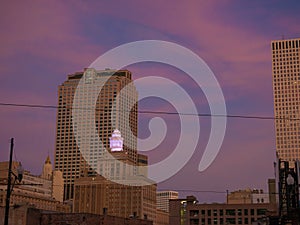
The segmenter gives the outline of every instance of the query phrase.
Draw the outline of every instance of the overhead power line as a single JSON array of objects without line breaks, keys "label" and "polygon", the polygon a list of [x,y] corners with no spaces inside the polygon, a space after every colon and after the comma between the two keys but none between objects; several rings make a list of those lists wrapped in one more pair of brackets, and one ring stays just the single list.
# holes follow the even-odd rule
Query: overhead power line
[{"label": "overhead power line", "polygon": [[[300,118],[291,118],[281,117],[263,116],[243,115],[237,115],[227,114],[225,115],[217,114],[203,113],[205,114],[199,113],[190,113],[176,112],[158,111],[138,110],[135,112],[142,114],[150,114],[171,115],[178,115],[187,116],[208,117],[225,117],[229,118],[250,119],[271,120],[291,120],[289,121],[295,120],[299,120],[300,122]],[[37,108],[54,109],[63,108],[68,109],[72,109],[72,106],[67,106],[63,107],[51,105],[33,104],[26,104],[8,103],[0,102],[0,106],[15,107]],[[91,110],[93,109],[87,108],[73,108],[76,109],[87,110]],[[94,109],[97,111],[103,111],[105,110],[98,109]],[[114,110],[117,111],[123,111],[121,110]],[[134,112],[132,109],[130,112]]]},{"label": "overhead power line", "polygon": [[49,108],[56,109],[59,107],[51,105],[47,105],[31,104],[24,104],[8,103],[2,103],[1,101],[0,105],[3,106],[21,107],[34,108]]},{"label": "overhead power line", "polygon": [[[203,190],[187,189],[178,189],[174,188],[176,189],[168,188],[170,189],[160,189],[156,190],[159,192],[160,191],[171,191],[169,190],[173,191],[182,192],[199,193],[203,193],[220,194],[228,194],[228,195],[237,191],[238,190],[229,190],[231,191],[227,190],[226,191],[210,190]],[[277,195],[280,193],[276,192],[264,192],[261,194],[272,194]],[[254,194],[258,194],[260,193],[252,192],[250,193]]]},{"label": "overhead power line", "polygon": [[[186,189],[171,189],[172,191],[183,192],[187,192],[202,193],[210,193],[221,194],[225,194],[227,193],[228,195],[228,192],[226,191],[208,190],[202,190]],[[170,191],[170,189],[159,189],[156,191]]]}]

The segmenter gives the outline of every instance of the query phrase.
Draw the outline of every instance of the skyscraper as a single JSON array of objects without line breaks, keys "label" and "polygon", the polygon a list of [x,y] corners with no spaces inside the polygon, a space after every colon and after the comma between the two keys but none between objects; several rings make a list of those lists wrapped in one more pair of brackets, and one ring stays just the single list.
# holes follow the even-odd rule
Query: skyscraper
[{"label": "skyscraper", "polygon": [[276,138],[276,150],[279,158],[285,161],[289,161],[291,162],[300,158],[300,67],[300,39],[279,40],[271,42],[272,50],[272,63],[273,85],[274,107],[274,112],[277,119],[275,120]]},{"label": "skyscraper", "polygon": [[[92,68],[88,68],[83,71],[69,75],[67,80],[58,88],[58,99],[57,122],[56,138],[55,161],[55,169],[62,171],[65,181],[64,200],[73,199],[74,184],[74,180],[80,176],[95,175],[99,157],[103,151],[110,151],[109,139],[114,130],[117,129],[122,133],[124,146],[123,150],[134,163],[137,163],[137,91],[132,83],[131,72],[127,70],[121,70],[117,71],[109,69],[98,71]],[[74,113],[73,103],[77,88],[80,83],[81,78],[88,89],[77,96],[75,108],[80,109],[78,121],[73,119]],[[80,144],[85,141],[80,135],[76,134],[76,129],[88,133],[93,125],[97,131],[97,135],[90,135],[87,147],[86,145],[80,149]],[[86,107],[90,104],[95,104],[95,111],[88,115],[90,108]],[[92,102],[92,94],[96,94],[97,98],[96,102]],[[99,146],[97,143],[98,137],[103,145]],[[80,120],[80,124],[76,123]]]}]

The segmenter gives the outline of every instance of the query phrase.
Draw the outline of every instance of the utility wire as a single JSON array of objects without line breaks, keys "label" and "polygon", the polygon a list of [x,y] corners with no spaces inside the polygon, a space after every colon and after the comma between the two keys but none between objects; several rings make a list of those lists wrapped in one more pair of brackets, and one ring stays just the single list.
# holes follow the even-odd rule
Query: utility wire
[{"label": "utility wire", "polygon": [[[221,194],[225,194],[228,192],[226,191],[207,190],[200,190],[184,189],[171,189],[171,191],[186,192],[204,193],[210,193]],[[161,191],[170,191],[170,189],[161,189],[157,190],[158,192]]]},{"label": "utility wire", "polygon": [[[160,191],[168,191],[172,190],[170,191],[184,192],[201,193],[205,193],[222,194],[229,194],[239,191],[237,190],[230,191],[228,190],[224,191],[210,190],[201,190],[185,189],[174,189],[171,188],[167,189],[160,189],[156,190],[159,192]],[[269,192],[257,193],[253,192],[250,194],[281,194],[277,192]],[[241,191],[243,191],[242,189]]]},{"label": "utility wire", "polygon": [[[230,194],[235,192],[237,191],[226,191],[208,190],[202,190],[184,189],[159,189],[156,191],[170,191],[170,190],[174,191],[183,192],[200,193],[204,193],[221,194]],[[15,184],[18,185],[42,185],[44,184],[36,183],[38,184],[32,183],[23,183],[19,184]],[[262,194],[278,194],[280,193],[274,192],[263,192]],[[0,183],[0,185],[5,185],[8,183]],[[254,192],[251,194],[260,194]],[[53,185],[56,186],[61,186],[59,185]],[[123,188],[118,188],[121,189]]]},{"label": "utility wire", "polygon": [[[206,113],[208,114],[186,113],[177,112],[157,111],[137,110],[137,111],[132,110],[126,112],[136,112],[142,114],[151,114],[172,115],[192,116],[203,117],[225,117],[229,118],[250,119],[271,120],[285,120],[296,121],[300,121],[300,118],[291,118],[281,117],[263,116],[233,115],[228,114],[224,115],[218,114],[212,114]],[[70,106],[65,106],[63,107],[50,105],[32,104],[26,104],[8,103],[0,102],[0,106],[21,107],[32,108],[36,108],[63,109],[72,109],[72,107]],[[88,110],[92,110],[94,109],[88,108],[73,108],[76,109]],[[95,108],[96,111],[103,111],[105,110]],[[115,110],[114,108],[114,111],[125,111],[123,110]]]}]

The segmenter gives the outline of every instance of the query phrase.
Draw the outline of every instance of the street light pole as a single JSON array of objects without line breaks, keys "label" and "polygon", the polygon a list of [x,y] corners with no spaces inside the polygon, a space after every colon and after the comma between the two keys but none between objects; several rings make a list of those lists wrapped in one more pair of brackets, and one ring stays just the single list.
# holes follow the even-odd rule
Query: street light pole
[{"label": "street light pole", "polygon": [[13,148],[14,144],[14,138],[11,138],[10,149],[10,153],[9,164],[8,173],[7,190],[6,199],[5,212],[5,216],[4,225],[8,225],[9,208],[10,204],[11,185],[11,179],[12,169],[11,171],[12,163]]}]

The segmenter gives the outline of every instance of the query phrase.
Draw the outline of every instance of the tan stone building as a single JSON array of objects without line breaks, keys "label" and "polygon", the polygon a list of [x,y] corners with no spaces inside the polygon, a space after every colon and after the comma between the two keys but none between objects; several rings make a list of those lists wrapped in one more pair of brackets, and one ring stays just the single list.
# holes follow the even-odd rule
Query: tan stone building
[{"label": "tan stone building", "polygon": [[[30,213],[28,211],[29,206],[25,205],[18,207],[11,207],[9,212],[8,223],[10,225],[24,225],[35,224],[30,221],[29,216]],[[0,207],[0,225],[3,225],[4,223],[5,211],[5,207],[1,206]]]},{"label": "tan stone building", "polygon": [[230,204],[245,204],[258,203],[256,204],[265,203],[269,203],[269,193],[264,193],[263,190],[252,189],[248,188],[248,189],[234,191],[228,194],[227,199],[227,203]]},{"label": "tan stone building", "polygon": [[174,191],[158,191],[156,194],[156,209],[157,207],[156,214],[156,224],[159,225],[168,225],[169,223],[169,200],[172,199],[178,199],[178,192]]},{"label": "tan stone building", "polygon": [[[123,148],[123,139],[119,130],[114,130],[110,139],[110,154],[103,154],[103,156],[98,159],[98,173],[104,175],[90,176],[86,176],[75,180],[74,187],[74,212],[82,212],[98,214],[104,214],[127,218],[146,218],[152,221],[156,224],[156,185],[146,177],[147,173],[147,157],[143,155],[137,154],[138,161],[135,163]],[[150,184],[152,185],[141,185],[143,184]],[[142,170],[138,169],[143,166]]]},{"label": "tan stone building", "polygon": [[300,115],[300,75],[299,77],[300,69],[300,38],[295,39],[281,40],[272,41],[271,45],[272,51],[272,63],[273,85],[274,107],[274,113],[276,118],[275,122],[276,134],[276,150],[280,159],[291,162],[290,165],[294,165],[294,161],[300,159],[300,121],[299,123]]},{"label": "tan stone building", "polygon": [[156,193],[157,209],[165,211],[165,212],[169,212],[169,200],[172,199],[178,199],[178,192],[174,191],[159,191]]},{"label": "tan stone building", "polygon": [[[61,173],[50,170],[49,164],[52,167],[49,157],[48,156],[45,163],[43,168],[43,172],[41,176],[32,175],[29,171],[25,170],[23,176],[21,183],[17,182],[15,183],[10,199],[10,205],[16,207],[24,206],[29,205],[36,208],[45,210],[49,210],[63,212],[70,212],[71,208],[68,206],[62,203],[63,189],[63,182]],[[0,162],[0,206],[5,207],[6,199],[7,180],[8,170],[8,162]],[[17,175],[17,168],[20,164],[17,162],[12,162],[12,172]],[[13,184],[14,182],[14,176],[13,178]]]},{"label": "tan stone building", "polygon": [[[56,136],[55,165],[56,169],[62,171],[65,182],[64,187],[64,200],[73,199],[74,180],[83,175],[96,175],[95,171],[98,165],[98,159],[104,151],[109,151],[109,138],[115,129],[119,129],[123,135],[124,141],[124,151],[127,152],[129,159],[137,164],[137,142],[136,138],[137,134],[137,92],[132,82],[131,72],[126,70],[117,71],[108,69],[99,71],[89,68],[83,71],[69,75],[67,80],[58,88],[58,99],[57,122]],[[85,138],[78,135],[76,141],[73,124],[79,132],[88,134],[97,130],[97,134],[91,134],[90,138]],[[76,100],[74,98],[78,85],[81,80],[84,84],[86,89],[79,93]],[[78,117],[79,124],[73,121],[73,110],[80,110]],[[90,107],[95,107],[95,112],[88,111]],[[73,101],[77,101],[76,102],[76,107],[72,109]],[[93,99],[96,95],[96,101],[92,103]],[[92,123],[95,118],[95,124]],[[79,150],[79,144],[82,144]],[[95,125],[95,129],[91,128]]]},{"label": "tan stone building", "polygon": [[185,199],[170,200],[170,211],[169,220],[170,224],[175,225],[221,225],[232,224],[247,225],[252,224],[256,221],[264,217],[269,214],[276,214],[277,207],[276,204],[265,203],[259,204],[220,204],[216,203],[210,204],[198,204],[197,199],[193,196],[189,196]]},{"label": "tan stone building", "polygon": [[147,218],[148,220],[155,221],[156,217],[156,203],[155,199],[156,187],[155,185],[143,186],[131,186],[115,183],[105,179],[101,176],[97,176],[95,177],[84,177],[80,178],[75,181],[74,210],[77,213],[90,213],[103,215],[104,214],[126,218],[134,217],[141,218]]},{"label": "tan stone building", "polygon": [[156,212],[156,225],[169,225],[169,213],[163,210],[157,209]]}]

